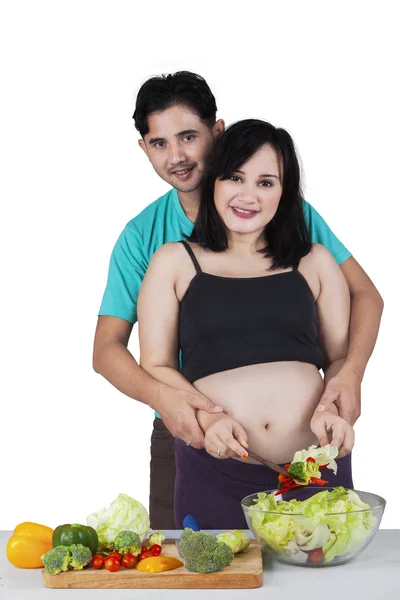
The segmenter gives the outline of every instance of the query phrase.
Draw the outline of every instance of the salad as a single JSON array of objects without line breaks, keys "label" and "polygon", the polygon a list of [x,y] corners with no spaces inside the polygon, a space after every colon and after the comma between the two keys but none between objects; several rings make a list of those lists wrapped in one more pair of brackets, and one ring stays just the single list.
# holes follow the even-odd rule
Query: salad
[{"label": "salad", "polygon": [[[365,542],[370,532],[374,529],[377,519],[372,515],[370,505],[362,502],[357,493],[341,486],[309,495],[306,484],[323,485],[328,482],[321,478],[320,470],[325,467],[331,469],[336,475],[337,465],[335,459],[338,455],[338,449],[329,445],[320,448],[314,445],[308,449],[296,452],[292,462],[284,467],[289,475],[279,475],[280,489],[274,493],[259,492],[253,505],[249,507],[249,513],[255,534],[273,550],[296,562],[303,563],[330,563],[336,556],[358,551]],[[295,488],[304,487],[296,499],[283,500],[283,494]]]},{"label": "salad", "polygon": [[331,469],[336,475],[337,471],[337,464],[334,459],[338,456],[338,449],[328,444],[322,448],[315,445],[310,446],[307,450],[303,450],[296,452],[291,463],[284,466],[288,473],[286,476],[281,473],[278,477],[280,490],[275,493],[278,495],[284,493],[298,487],[306,485],[310,483],[316,485],[323,485],[328,482],[322,479],[320,471],[325,467]]},{"label": "salad", "polygon": [[317,493],[302,501],[295,499],[287,501],[277,499],[274,493],[260,492],[252,507],[248,508],[254,531],[259,538],[264,540],[270,548],[297,562],[330,563],[336,556],[358,551],[376,525],[376,518],[371,514],[369,505],[361,501],[356,492],[339,486],[330,491],[326,490]]}]

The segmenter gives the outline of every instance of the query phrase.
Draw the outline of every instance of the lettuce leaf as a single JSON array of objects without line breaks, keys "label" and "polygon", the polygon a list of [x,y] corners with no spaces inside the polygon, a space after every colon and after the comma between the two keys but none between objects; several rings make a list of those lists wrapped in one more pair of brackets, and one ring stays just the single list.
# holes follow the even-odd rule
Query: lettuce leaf
[{"label": "lettuce leaf", "polygon": [[150,530],[150,522],[149,515],[145,507],[138,501],[125,494],[119,494],[117,498],[112,502],[108,508],[104,508],[89,515],[86,520],[87,524],[96,530],[99,538],[99,549],[113,547],[114,540],[118,533],[122,531],[132,531],[138,534],[142,542]]},{"label": "lettuce leaf", "polygon": [[337,471],[337,464],[334,459],[338,456],[338,449],[328,444],[322,447],[318,447],[314,445],[311,446],[306,450],[297,451],[294,456],[292,463],[297,462],[306,461],[309,457],[313,458],[318,466],[327,465],[327,468],[331,469],[336,475]]}]

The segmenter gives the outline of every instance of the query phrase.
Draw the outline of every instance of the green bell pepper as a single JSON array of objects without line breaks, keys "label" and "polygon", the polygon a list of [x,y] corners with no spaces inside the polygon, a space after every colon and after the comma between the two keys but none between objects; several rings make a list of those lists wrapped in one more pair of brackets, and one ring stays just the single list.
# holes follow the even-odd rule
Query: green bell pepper
[{"label": "green bell pepper", "polygon": [[69,546],[75,544],[81,544],[91,550],[93,556],[97,553],[98,545],[98,536],[96,530],[89,526],[78,524],[66,524],[56,527],[53,533],[52,540],[53,548],[60,546]]}]

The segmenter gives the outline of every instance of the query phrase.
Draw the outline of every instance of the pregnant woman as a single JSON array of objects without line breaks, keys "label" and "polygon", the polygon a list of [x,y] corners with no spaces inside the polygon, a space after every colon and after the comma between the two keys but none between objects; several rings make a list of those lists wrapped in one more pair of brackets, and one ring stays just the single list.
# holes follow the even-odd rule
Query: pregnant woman
[{"label": "pregnant woman", "polygon": [[160,248],[152,258],[139,295],[138,312],[141,365],[152,376],[168,385],[189,390],[195,388],[223,408],[223,412],[214,414],[198,411],[197,418],[205,434],[205,449],[190,448],[190,440],[176,440],[175,522],[179,529],[186,514],[194,514],[202,529],[247,527],[239,501],[247,494],[278,487],[277,474],[248,457],[246,447],[279,464],[290,462],[295,452],[318,442],[330,443],[340,449],[337,475],[326,469],[321,474],[331,484],[353,488],[350,452],[354,444],[354,431],[332,408],[329,412],[315,412],[324,387],[320,369],[328,380],[338,372],[347,354],[350,305],[349,291],[343,274],[328,250],[317,244],[311,244],[303,216],[299,165],[292,139],[286,131],[259,120],[245,120],[232,125],[219,138],[211,155],[205,180],[199,213],[192,235],[187,241],[167,244]]}]

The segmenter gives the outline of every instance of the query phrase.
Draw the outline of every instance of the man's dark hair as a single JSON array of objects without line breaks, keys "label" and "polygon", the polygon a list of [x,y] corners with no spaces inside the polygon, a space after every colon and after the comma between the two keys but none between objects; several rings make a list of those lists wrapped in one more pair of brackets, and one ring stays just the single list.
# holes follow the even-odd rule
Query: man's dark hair
[{"label": "man's dark hair", "polygon": [[214,184],[217,179],[226,180],[263,146],[267,143],[274,148],[282,162],[282,194],[275,217],[264,228],[265,248],[259,251],[272,260],[271,269],[292,267],[296,268],[301,258],[310,252],[311,246],[310,235],[304,219],[300,179],[300,167],[293,141],[287,131],[260,120],[248,119],[236,123],[227,128],[217,140],[209,157],[203,184],[199,213],[192,233],[188,240],[217,253],[228,249],[228,240],[225,225],[216,210],[214,200]]},{"label": "man's dark hair", "polygon": [[187,71],[181,71],[173,74],[168,74],[150,78],[141,87],[138,93],[133,118],[137,129],[142,137],[149,132],[148,123],[148,118],[150,114],[164,110],[172,106],[185,106],[193,111],[210,127],[215,123],[217,108],[215,99],[206,81],[200,75]]}]

